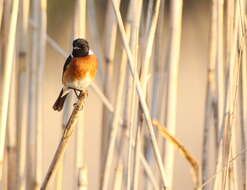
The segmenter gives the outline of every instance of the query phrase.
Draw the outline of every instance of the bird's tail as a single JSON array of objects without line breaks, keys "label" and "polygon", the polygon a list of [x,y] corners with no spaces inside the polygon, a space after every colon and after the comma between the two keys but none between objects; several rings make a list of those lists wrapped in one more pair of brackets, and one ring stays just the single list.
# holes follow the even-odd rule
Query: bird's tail
[{"label": "bird's tail", "polygon": [[67,92],[64,96],[63,91],[63,89],[62,89],[56,101],[53,106],[53,109],[56,111],[61,111],[63,107],[65,100],[68,94]]}]

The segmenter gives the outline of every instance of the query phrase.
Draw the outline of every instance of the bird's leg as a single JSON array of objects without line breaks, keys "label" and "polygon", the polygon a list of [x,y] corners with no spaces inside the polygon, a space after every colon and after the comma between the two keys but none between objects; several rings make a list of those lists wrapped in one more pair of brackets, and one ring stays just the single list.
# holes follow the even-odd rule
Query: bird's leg
[{"label": "bird's leg", "polygon": [[73,90],[77,98],[79,99],[79,94],[78,96],[77,91],[81,92],[82,91],[76,88],[70,87],[68,87],[68,88]]},{"label": "bird's leg", "polygon": [[79,94],[78,96],[77,91],[78,90],[74,89],[74,92],[78,99],[79,99]]}]

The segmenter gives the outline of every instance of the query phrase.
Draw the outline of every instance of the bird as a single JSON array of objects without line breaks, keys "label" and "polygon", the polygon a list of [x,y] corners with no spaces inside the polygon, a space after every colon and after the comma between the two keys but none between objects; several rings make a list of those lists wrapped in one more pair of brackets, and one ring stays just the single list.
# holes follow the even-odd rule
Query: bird
[{"label": "bird", "polygon": [[72,47],[73,45],[72,53],[68,56],[66,60],[63,68],[62,81],[63,87],[60,92],[58,97],[55,102],[52,108],[56,111],[61,111],[63,108],[64,103],[66,99],[66,98],[71,91],[74,91],[78,99],[79,97],[78,93],[77,92],[81,93],[82,92],[87,92],[87,88],[92,82],[96,77],[96,75],[98,68],[98,62],[97,57],[94,53],[89,47],[89,44],[87,40],[80,38],[73,40]]}]

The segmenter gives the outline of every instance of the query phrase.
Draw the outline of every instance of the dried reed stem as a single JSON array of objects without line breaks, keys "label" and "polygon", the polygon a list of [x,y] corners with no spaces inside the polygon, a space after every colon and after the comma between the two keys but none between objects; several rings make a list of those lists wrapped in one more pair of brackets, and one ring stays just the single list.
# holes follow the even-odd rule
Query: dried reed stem
[{"label": "dried reed stem", "polygon": [[[182,14],[183,0],[171,0],[170,14],[171,18],[170,29],[170,42],[168,60],[169,67],[168,82],[167,97],[166,120],[166,125],[169,132],[173,135],[175,134],[176,128],[177,101],[177,90],[179,61],[180,53],[181,30],[182,24]],[[167,143],[165,145],[165,156],[164,160],[165,166],[165,171],[167,172],[168,182],[169,186],[172,186],[173,180],[174,158],[174,148],[171,144]]]},{"label": "dried reed stem", "polygon": [[4,0],[0,0],[0,29],[1,31],[2,24],[3,10],[3,6],[4,8],[3,4],[4,6]]},{"label": "dried reed stem", "polygon": [[47,21],[47,0],[42,0],[40,1],[39,2],[39,22],[40,26],[39,33],[39,41],[37,42],[39,47],[38,46],[39,52],[38,56],[37,73],[37,81],[36,88],[37,92],[36,96],[37,108],[37,124],[35,134],[35,155],[34,176],[34,189],[40,189],[40,187],[42,182],[42,178],[43,158],[42,160],[43,154],[42,148],[43,136],[42,138],[43,132],[43,107],[42,109],[43,103],[43,94],[44,90],[43,85],[43,78],[45,66],[46,58],[46,43]]},{"label": "dried reed stem", "polygon": [[[39,40],[39,33],[38,29],[32,31],[32,43],[31,60],[29,68],[29,86],[28,113],[28,117],[27,146],[27,156],[29,159],[26,164],[27,164],[27,179],[29,179],[27,182],[27,188],[33,188],[35,177],[34,171],[35,165],[35,150],[36,138],[35,140],[36,135],[37,119],[37,91],[38,61],[37,59],[38,57],[39,48],[37,43]],[[32,5],[32,17],[33,23],[37,26],[39,26],[39,1],[37,0],[33,0]]]},{"label": "dried reed stem", "polygon": [[[210,37],[209,41],[210,41],[208,70],[207,77],[207,86],[206,90],[207,92],[205,104],[205,113],[204,122],[203,137],[202,158],[202,183],[204,183],[206,179],[207,180],[209,176],[208,171],[209,173],[209,154],[210,126],[212,119],[212,111],[215,112],[213,108],[215,104],[216,86],[215,82],[216,78],[215,74],[216,62],[216,55],[217,49],[216,45],[217,33],[216,27],[217,25],[216,20],[217,22],[216,7],[216,0],[211,0],[211,14]],[[216,139],[215,137],[216,145],[218,140],[218,123],[216,127],[215,133]],[[209,190],[209,186],[205,186],[204,185],[203,190]],[[218,118],[214,118],[214,120],[218,120]],[[217,150],[217,144],[216,146],[215,149]],[[218,113],[214,113],[215,116]],[[217,121],[214,122],[217,123]]]},{"label": "dried reed stem", "polygon": [[[122,103],[124,88],[126,77],[127,71],[126,73],[127,65],[127,57],[125,52],[123,51],[122,53],[120,69],[119,83],[118,86],[115,109],[113,117],[112,128],[111,130],[109,144],[107,152],[103,178],[102,185],[102,189],[108,190],[108,187],[111,169],[111,165],[113,157],[114,149],[116,142],[117,133],[120,126],[119,124],[120,122],[121,117],[120,113],[122,105]],[[127,21],[126,26],[126,33],[128,40],[130,39],[130,35],[131,27],[129,21]]]},{"label": "dried reed stem", "polygon": [[[224,169],[226,169],[228,166],[228,162],[227,164],[218,170],[212,175],[202,184],[200,188],[202,188],[209,183],[214,179],[217,177],[218,177],[218,175],[222,173]],[[235,155],[229,160],[229,164],[231,164],[233,162],[238,158],[244,154],[246,154],[247,150],[247,148],[243,148],[245,149],[242,149],[239,153]]]},{"label": "dried reed stem", "polygon": [[[147,95],[148,81],[150,77],[149,73],[151,61],[152,49],[153,51],[154,38],[156,31],[160,7],[160,0],[157,0],[155,6],[153,13],[152,18],[150,25],[150,29],[149,29],[146,41],[147,41],[146,48],[144,54],[143,60],[143,64],[141,65],[140,80],[143,90],[145,99]],[[139,165],[140,160],[141,148],[142,141],[141,134],[141,128],[143,128],[143,116],[141,113],[139,125],[137,126],[136,143],[135,165],[134,176],[134,189],[137,190],[138,188],[139,174],[140,174],[139,170],[140,164]]]},{"label": "dried reed stem", "polygon": [[[247,62],[246,55],[246,50],[245,48],[242,57],[241,79],[240,81],[241,83],[241,95],[240,99],[241,119],[241,147],[242,149],[247,146],[247,74],[246,60]],[[241,177],[242,175],[242,182],[243,190],[246,189],[247,185],[247,176],[246,172],[247,168],[247,154],[245,154],[242,158],[241,166],[242,170]]]},{"label": "dried reed stem", "polygon": [[140,157],[141,162],[144,168],[146,173],[150,180],[153,186],[152,188],[156,189],[154,190],[159,190],[159,187],[154,175],[152,170],[148,163],[147,162],[143,154],[141,154]]},{"label": "dried reed stem", "polygon": [[[110,0],[108,0],[106,17],[105,22],[106,27],[104,32],[105,38],[104,45],[105,66],[104,89],[104,93],[109,100],[111,101],[113,97],[114,92],[110,86],[111,81],[113,81],[113,61],[115,53],[116,46],[117,28],[117,24],[116,20]],[[105,173],[104,172],[105,169],[104,164],[106,160],[106,154],[109,144],[110,129],[109,126],[109,112],[104,107],[103,112],[102,120],[104,129],[102,132],[101,139],[101,154],[102,158],[101,167],[101,173]],[[120,0],[116,0],[117,6],[119,7],[121,1]],[[101,185],[103,185],[103,181],[101,181]]]},{"label": "dried reed stem", "polygon": [[23,124],[24,120],[24,111],[26,107],[25,101],[27,101],[26,96],[27,98],[27,79],[28,75],[27,71],[28,63],[28,33],[29,11],[29,7],[30,3],[29,0],[23,0],[21,1],[20,12],[20,38],[22,42],[21,44],[20,42],[19,59],[18,84],[17,117],[17,173],[17,179],[16,183],[19,190],[25,190],[26,188],[26,154],[27,132],[27,126]]},{"label": "dried reed stem", "polygon": [[[129,115],[127,119],[129,126],[129,137],[128,158],[127,189],[128,190],[137,188],[139,181],[139,171],[140,165],[139,158],[139,154],[141,154],[141,146],[142,142],[138,140],[140,136],[138,123],[137,119],[138,111],[138,103],[137,96],[135,88],[136,84],[136,80],[129,76],[128,83],[129,81],[130,94],[128,102]],[[139,48],[139,35],[141,17],[143,4],[143,0],[138,1],[132,1],[129,5],[129,10],[128,19],[131,25],[131,37],[130,46],[134,60],[134,72],[138,72],[138,66],[139,60],[138,62]]]},{"label": "dried reed stem", "polygon": [[[243,47],[242,46],[241,66],[240,93],[240,104],[239,102],[240,108],[241,119],[240,117],[241,124],[240,126],[241,128],[241,149],[244,149],[247,145],[247,68],[246,64],[247,60],[246,55],[246,27],[246,23],[247,21],[244,13],[246,12],[247,8],[247,2],[243,0],[238,2],[242,4],[240,4],[241,24],[240,37],[241,38],[240,43]],[[241,164],[241,186],[243,190],[245,190],[247,187],[247,154],[242,155]]]},{"label": "dried reed stem", "polygon": [[114,0],[112,0],[113,5],[115,14],[117,19],[121,35],[122,40],[129,60],[128,64],[132,76],[136,82],[136,88],[144,114],[147,122],[148,128],[152,142],[156,159],[157,159],[158,167],[160,171],[162,179],[163,184],[163,188],[165,189],[167,188],[167,184],[165,174],[163,165],[162,161],[157,142],[152,125],[152,123],[150,115],[147,104],[144,97],[143,92],[138,76],[136,72],[134,72],[134,66],[133,68],[134,62],[133,57],[129,47],[128,42],[124,28],[123,23],[120,12]]},{"label": "dried reed stem", "polygon": [[8,110],[8,106],[10,90],[11,81],[11,77],[14,60],[13,61],[14,55],[14,51],[15,41],[16,31],[18,12],[19,4],[19,0],[16,0],[12,2],[12,10],[10,20],[10,26],[8,36],[8,42],[6,50],[5,65],[3,72],[3,84],[2,91],[3,89],[0,111],[0,184],[2,181],[3,168],[4,154],[5,141],[6,133],[7,122]]},{"label": "dried reed stem", "polygon": [[[86,183],[84,182],[87,177],[87,171],[86,174],[83,168],[85,167],[84,158],[85,147],[84,142],[85,141],[84,136],[84,129],[85,131],[84,122],[84,113],[82,110],[80,117],[81,118],[78,122],[78,125],[76,133],[76,142],[75,161],[75,165],[77,181],[77,189],[80,190],[87,189],[87,181]],[[86,36],[86,0],[77,0],[75,4],[74,25],[74,38],[85,38]]]},{"label": "dried reed stem", "polygon": [[80,93],[78,102],[76,104],[70,117],[70,118],[65,127],[65,129],[59,144],[57,148],[56,152],[51,163],[47,173],[40,190],[45,190],[51,181],[52,176],[55,174],[59,166],[59,164],[64,156],[65,150],[69,140],[75,128],[80,115],[80,113],[84,106],[84,102],[85,96],[83,93]]},{"label": "dried reed stem", "polygon": [[222,124],[224,115],[224,111],[225,91],[225,74],[224,69],[225,71],[224,58],[224,54],[223,50],[224,44],[224,31],[223,33],[224,27],[223,29],[224,23],[224,0],[220,0],[216,1],[216,7],[215,5],[216,10],[217,20],[217,32],[216,43],[217,53],[216,58],[217,66],[216,64],[217,70],[217,94],[218,100],[217,98],[218,106],[217,104],[218,114],[217,112],[218,118],[218,131],[222,126]]},{"label": "dried reed stem", "polygon": [[[232,43],[232,49],[230,53],[229,60],[229,70],[227,86],[226,101],[225,112],[225,116],[223,122],[222,130],[223,134],[222,151],[222,164],[224,165],[228,163],[229,163],[230,155],[230,149],[232,145],[231,140],[232,130],[234,130],[234,123],[236,115],[235,109],[236,105],[237,87],[239,79],[239,63],[236,63],[236,58],[237,52],[239,23],[240,19],[239,12],[239,5],[237,2],[236,6],[235,15],[235,19],[234,17],[235,24],[233,32]],[[223,171],[222,178],[222,188],[225,189],[226,187],[226,181],[227,177],[229,174],[229,166],[228,164],[228,168]]]}]

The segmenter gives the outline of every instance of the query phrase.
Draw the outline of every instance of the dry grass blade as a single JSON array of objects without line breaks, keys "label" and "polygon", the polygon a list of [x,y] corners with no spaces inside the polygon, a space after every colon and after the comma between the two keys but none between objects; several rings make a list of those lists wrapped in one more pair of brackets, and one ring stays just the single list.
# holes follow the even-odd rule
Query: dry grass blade
[{"label": "dry grass blade", "polygon": [[12,10],[10,20],[10,27],[8,35],[8,43],[6,53],[5,66],[3,72],[3,78],[2,97],[0,111],[0,183],[2,180],[3,165],[4,157],[5,138],[6,136],[7,119],[8,113],[8,106],[10,89],[11,81],[12,70],[14,61],[13,59],[14,57],[14,52],[15,40],[16,32],[17,20],[18,14],[19,0],[15,0],[12,4]]},{"label": "dry grass blade", "polygon": [[80,93],[78,102],[77,103],[74,108],[69,120],[66,126],[65,125],[65,129],[55,154],[49,168],[45,178],[41,187],[41,190],[46,190],[47,188],[47,187],[51,181],[51,177],[55,174],[62,159],[63,158],[66,147],[68,145],[68,141],[70,138],[76,126],[76,124],[79,118],[80,113],[84,106],[84,102],[85,96],[83,93]]},{"label": "dry grass blade", "polygon": [[132,76],[136,82],[136,88],[140,101],[141,106],[144,113],[151,139],[154,150],[155,155],[159,170],[161,175],[163,187],[165,189],[167,189],[167,182],[163,164],[160,153],[157,141],[155,136],[151,118],[146,101],[144,95],[139,79],[137,74],[134,70],[134,62],[132,54],[129,47],[128,42],[124,28],[123,22],[121,16],[119,9],[117,8],[116,1],[112,0],[113,5],[116,17],[117,17],[118,24],[120,29],[121,37],[126,51],[129,61],[128,63],[130,70]]},{"label": "dry grass blade", "polygon": [[177,147],[180,152],[187,160],[190,164],[193,170],[195,185],[195,189],[199,190],[201,188],[199,188],[201,184],[200,169],[199,165],[197,161],[187,149],[173,136],[170,133],[167,129],[160,124],[159,123],[157,120],[153,120],[153,125],[157,127],[159,131],[164,137],[165,138],[169,141],[175,146]]}]

